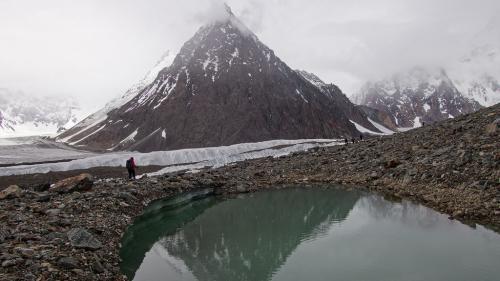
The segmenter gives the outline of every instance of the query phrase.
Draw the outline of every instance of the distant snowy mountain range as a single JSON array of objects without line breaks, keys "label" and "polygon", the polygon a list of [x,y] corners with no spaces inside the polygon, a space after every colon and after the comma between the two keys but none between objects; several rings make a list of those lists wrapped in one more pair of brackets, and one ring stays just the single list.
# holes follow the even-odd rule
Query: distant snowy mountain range
[{"label": "distant snowy mountain range", "polygon": [[68,98],[50,97],[36,97],[30,96],[21,92],[14,92],[7,89],[0,88],[0,137],[14,137],[38,135],[54,135],[70,128],[77,123],[79,107],[76,101]]},{"label": "distant snowy mountain range", "polygon": [[387,79],[380,81],[367,83],[361,90],[359,94],[354,97],[354,101],[359,104],[374,108],[388,113],[392,115],[398,127],[409,128],[419,127],[423,123],[430,123],[441,120],[476,111],[481,108],[481,105],[473,99],[459,92],[459,91],[443,69],[435,69],[431,70],[417,67],[405,72],[399,73]]},{"label": "distant snowy mountain range", "polygon": [[399,127],[418,127],[424,122],[434,122],[475,111],[482,107],[492,106],[500,102],[500,36],[499,32],[500,18],[495,18],[472,40],[468,53],[456,59],[456,62],[442,68],[415,67],[375,82],[367,82],[352,98],[355,103],[372,107],[391,114]]}]

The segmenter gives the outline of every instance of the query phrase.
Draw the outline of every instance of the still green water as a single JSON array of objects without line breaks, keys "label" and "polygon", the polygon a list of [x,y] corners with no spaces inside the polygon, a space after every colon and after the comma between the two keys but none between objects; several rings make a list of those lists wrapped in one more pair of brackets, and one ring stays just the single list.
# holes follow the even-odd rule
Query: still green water
[{"label": "still green water", "polygon": [[214,197],[198,198],[204,194],[194,194],[156,203],[149,207],[142,216],[137,218],[124,237],[121,253],[123,271],[130,279],[148,281],[165,280],[169,281],[184,280],[214,281],[317,280],[378,280],[382,281],[401,280],[407,281],[430,280],[500,281],[500,235],[479,226],[475,229],[455,221],[448,220],[446,216],[425,207],[407,202],[396,203],[385,200],[380,196],[331,188],[315,188],[311,189],[290,189],[257,193],[224,200]]}]

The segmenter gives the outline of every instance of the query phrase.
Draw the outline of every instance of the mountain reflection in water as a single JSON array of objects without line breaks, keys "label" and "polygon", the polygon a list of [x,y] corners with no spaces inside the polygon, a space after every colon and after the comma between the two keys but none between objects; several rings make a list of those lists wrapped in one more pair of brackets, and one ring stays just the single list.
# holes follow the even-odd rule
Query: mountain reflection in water
[{"label": "mountain reflection in water", "polygon": [[[478,270],[487,276],[480,280],[496,280],[486,278],[500,272],[491,260],[500,258],[500,240],[497,234],[481,228],[479,232],[455,221],[448,221],[445,216],[425,207],[407,202],[392,203],[379,196],[332,188],[296,189],[262,192],[226,200],[210,197],[195,201],[186,201],[187,205],[172,204],[172,200],[158,203],[148,208],[144,215],[135,220],[123,239],[122,256],[122,270],[130,278],[137,280],[203,280],[330,280],[334,277],[339,280],[406,280],[410,275],[412,280],[441,279],[467,280],[476,276]],[[471,274],[449,271],[458,265],[452,256],[459,256],[468,254],[457,261],[467,263],[467,271]],[[435,263],[429,256],[440,258]],[[484,249],[490,250],[485,256]]]}]

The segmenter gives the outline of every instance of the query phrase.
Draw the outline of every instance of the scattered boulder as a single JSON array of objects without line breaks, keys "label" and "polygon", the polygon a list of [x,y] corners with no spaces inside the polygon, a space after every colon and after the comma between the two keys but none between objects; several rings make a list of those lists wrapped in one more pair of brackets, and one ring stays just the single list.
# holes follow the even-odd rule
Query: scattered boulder
[{"label": "scattered boulder", "polygon": [[33,186],[33,190],[36,192],[44,192],[50,189],[50,183],[44,183],[40,184]]},{"label": "scattered boulder", "polygon": [[396,159],[392,159],[390,160],[385,163],[385,167],[388,168],[394,168],[400,165],[402,163],[398,160]]},{"label": "scattered boulder", "polygon": [[15,250],[18,253],[22,256],[25,257],[33,257],[35,253],[35,251],[34,250],[30,248],[16,247]]},{"label": "scattered boulder", "polygon": [[0,192],[0,200],[5,199],[17,198],[21,197],[22,191],[20,187],[16,185],[12,185],[1,191]]},{"label": "scattered boulder", "polygon": [[50,209],[48,210],[44,213],[48,216],[57,216],[61,213],[61,209]]},{"label": "scattered boulder", "polygon": [[38,202],[49,202],[52,196],[53,195],[47,194],[39,194],[37,198],[35,200]]},{"label": "scattered boulder", "polygon": [[13,259],[11,260],[6,260],[2,262],[2,267],[5,268],[14,266],[18,264],[18,260],[17,259]]},{"label": "scattered boulder", "polygon": [[498,132],[498,130],[500,126],[500,117],[493,122],[487,125],[486,128],[486,133],[489,135],[493,135]]},{"label": "scattered boulder", "polygon": [[133,202],[137,200],[137,198],[130,193],[128,192],[120,192],[119,194],[118,192],[117,198],[122,199],[128,202]]},{"label": "scattered boulder", "polygon": [[10,235],[10,234],[6,229],[0,228],[0,243],[3,243]]},{"label": "scattered boulder", "polygon": [[91,250],[96,250],[101,248],[102,246],[101,242],[98,240],[90,233],[85,229],[83,228],[76,228],[69,231],[68,231],[67,235],[70,242],[73,247]]},{"label": "scattered boulder", "polygon": [[78,191],[79,192],[84,191],[88,191],[92,188],[93,184],[93,178],[89,173],[85,173],[74,177],[64,179],[54,184],[49,190],[50,192],[65,193],[70,193]]},{"label": "scattered boulder", "polygon": [[99,259],[96,259],[92,265],[91,267],[92,267],[93,272],[98,274],[106,272],[105,271],[105,270],[102,264]]},{"label": "scattered boulder", "polygon": [[57,263],[59,267],[66,269],[73,269],[78,268],[79,264],[79,262],[75,259],[71,257],[63,257],[59,259]]}]

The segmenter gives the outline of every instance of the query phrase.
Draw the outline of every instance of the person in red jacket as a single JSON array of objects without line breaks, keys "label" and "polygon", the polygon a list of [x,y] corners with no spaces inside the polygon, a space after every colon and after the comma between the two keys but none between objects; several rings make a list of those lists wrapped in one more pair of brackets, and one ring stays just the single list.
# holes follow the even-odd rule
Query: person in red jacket
[{"label": "person in red jacket", "polygon": [[130,179],[136,179],[136,174],[135,169],[136,171],[136,165],[133,157],[132,157],[126,161],[126,167],[128,172],[129,178]]}]

